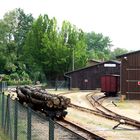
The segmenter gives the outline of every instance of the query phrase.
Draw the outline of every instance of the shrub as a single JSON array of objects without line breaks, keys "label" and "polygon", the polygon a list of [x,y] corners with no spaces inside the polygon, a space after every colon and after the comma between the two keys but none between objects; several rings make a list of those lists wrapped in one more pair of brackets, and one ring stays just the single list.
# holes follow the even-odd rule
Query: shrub
[{"label": "shrub", "polygon": [[7,81],[9,86],[12,85],[28,85],[32,84],[32,81],[30,80],[16,81],[18,80],[11,80]]}]

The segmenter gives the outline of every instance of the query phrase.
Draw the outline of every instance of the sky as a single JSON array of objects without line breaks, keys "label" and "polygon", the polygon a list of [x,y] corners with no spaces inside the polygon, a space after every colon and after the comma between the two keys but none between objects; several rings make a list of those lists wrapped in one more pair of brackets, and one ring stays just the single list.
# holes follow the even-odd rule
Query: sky
[{"label": "sky", "polygon": [[55,17],[60,25],[61,25],[62,21],[66,20],[80,28],[85,32],[89,32],[93,31],[97,33],[101,33],[105,36],[109,36],[110,40],[111,39],[113,46],[114,44],[113,48],[123,48],[129,50],[140,50],[140,0],[0,0],[0,18],[3,18],[3,15],[7,12],[16,8],[20,8],[24,10],[25,13],[31,13],[36,19],[41,13],[42,15],[47,14],[50,18]]}]

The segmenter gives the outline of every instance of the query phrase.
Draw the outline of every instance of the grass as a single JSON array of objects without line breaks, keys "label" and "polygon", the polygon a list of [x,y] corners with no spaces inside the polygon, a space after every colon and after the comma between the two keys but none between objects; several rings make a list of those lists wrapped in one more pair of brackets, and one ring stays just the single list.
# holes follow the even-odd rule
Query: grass
[{"label": "grass", "polygon": [[20,139],[21,140],[25,140],[27,136],[27,131],[26,133],[27,129],[27,126],[25,125],[27,125],[25,120],[20,120],[20,122],[18,122],[18,136]]},{"label": "grass", "polygon": [[4,131],[0,129],[0,140],[10,140],[8,136],[7,136],[2,132]]}]

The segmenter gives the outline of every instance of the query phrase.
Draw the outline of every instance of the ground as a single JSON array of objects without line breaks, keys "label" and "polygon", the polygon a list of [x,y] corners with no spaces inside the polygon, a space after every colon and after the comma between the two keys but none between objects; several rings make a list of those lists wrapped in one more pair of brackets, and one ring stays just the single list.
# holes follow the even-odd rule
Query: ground
[{"label": "ground", "polygon": [[[101,117],[83,112],[76,110],[72,108],[68,108],[68,114],[66,117],[66,119],[72,120],[77,123],[81,125],[95,133],[109,140],[140,140],[140,130],[138,130],[135,128],[130,127],[122,125],[121,125],[115,130],[112,129],[113,127],[114,126],[118,124],[118,123]],[[103,105],[112,110],[118,113],[126,116],[136,120],[140,121],[140,101],[128,100],[121,101],[120,98],[116,97],[113,97],[106,99],[103,101]],[[71,98],[72,103],[78,105],[89,108],[93,108],[86,98],[86,95],[94,91],[79,91],[75,92],[74,90],[74,92],[70,94],[66,94],[67,97]],[[116,105],[117,105],[116,107],[113,103],[112,105],[112,100]],[[96,91],[94,92],[98,92],[100,91]]]},{"label": "ground", "polygon": [[[120,125],[117,129],[113,130],[112,128],[119,123],[106,119],[98,116],[80,111],[76,110],[72,108],[68,108],[67,110],[68,112],[68,116],[67,114],[66,119],[68,119],[82,126],[98,135],[102,136],[103,137],[108,140],[140,140],[140,130],[136,129],[136,128],[123,125]],[[101,103],[104,105],[104,106],[118,113],[133,119],[140,121],[140,101],[138,100],[127,100],[121,101],[120,98],[116,97],[111,97],[106,99]],[[72,93],[68,94],[64,94],[64,96],[71,98],[71,102],[74,104],[89,108],[93,108],[86,98],[86,95],[94,91],[70,91]],[[49,90],[49,93],[56,94],[60,93],[62,94],[69,91],[58,90],[60,91]],[[39,126],[37,122],[35,128],[39,127],[40,129],[40,124]],[[42,123],[41,127],[42,129],[47,127],[45,125],[44,128]],[[116,105],[117,105],[116,107],[113,103],[112,105],[112,100]],[[93,92],[98,92],[99,94],[99,91],[95,91]],[[11,92],[11,96],[13,93],[14,92]]]}]

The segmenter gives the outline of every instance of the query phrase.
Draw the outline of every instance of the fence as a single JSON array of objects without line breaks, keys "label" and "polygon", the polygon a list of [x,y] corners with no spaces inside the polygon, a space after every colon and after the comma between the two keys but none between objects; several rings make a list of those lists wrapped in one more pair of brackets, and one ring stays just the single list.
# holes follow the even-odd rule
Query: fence
[{"label": "fence", "polygon": [[4,92],[2,91],[7,90],[8,86],[6,81],[1,81],[0,84],[0,92]]},{"label": "fence", "polygon": [[55,90],[60,89],[69,89],[69,85],[68,81],[55,81],[51,80],[53,81],[46,81],[45,80],[44,85],[47,85],[45,86],[49,89],[57,89]]},{"label": "fence", "polygon": [[26,107],[20,104],[17,99],[13,100],[10,97],[10,95],[5,95],[4,92],[1,92],[0,95],[0,125],[6,135],[8,135],[10,140],[70,140],[80,140],[82,139],[80,136],[58,124],[54,121],[49,118],[48,118],[40,113],[37,113],[27,106]]}]

